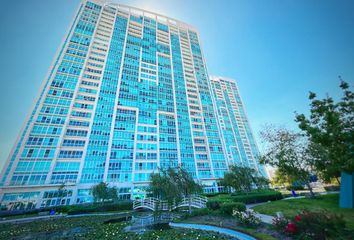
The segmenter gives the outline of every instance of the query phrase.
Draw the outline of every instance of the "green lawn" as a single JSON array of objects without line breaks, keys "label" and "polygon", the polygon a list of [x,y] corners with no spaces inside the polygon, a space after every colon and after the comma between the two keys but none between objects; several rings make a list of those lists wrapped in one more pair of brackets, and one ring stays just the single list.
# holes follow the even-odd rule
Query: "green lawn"
[{"label": "green lawn", "polygon": [[313,211],[320,210],[325,210],[334,213],[343,215],[343,216],[347,223],[348,230],[354,231],[354,209],[343,209],[339,208],[339,194],[329,194],[318,197],[318,199],[307,199],[309,198],[298,199],[284,200],[276,201],[254,207],[254,210],[260,213],[275,216],[277,212],[281,211],[286,217],[293,217],[297,214],[304,209],[315,210]]}]

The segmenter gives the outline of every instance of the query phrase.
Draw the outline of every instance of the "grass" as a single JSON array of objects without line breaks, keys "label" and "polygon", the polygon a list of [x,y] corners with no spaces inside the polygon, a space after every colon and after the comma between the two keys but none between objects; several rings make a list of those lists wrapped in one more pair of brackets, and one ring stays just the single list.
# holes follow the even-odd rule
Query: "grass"
[{"label": "grass", "polygon": [[285,217],[291,218],[298,214],[301,210],[308,209],[314,211],[319,211],[324,210],[335,214],[339,214],[343,216],[347,224],[347,229],[350,231],[354,231],[354,209],[343,209],[339,208],[339,194],[327,194],[319,197],[315,199],[311,199],[307,198],[286,200],[277,201],[257,206],[253,208],[257,212],[269,215],[275,216],[277,212],[281,211]]}]

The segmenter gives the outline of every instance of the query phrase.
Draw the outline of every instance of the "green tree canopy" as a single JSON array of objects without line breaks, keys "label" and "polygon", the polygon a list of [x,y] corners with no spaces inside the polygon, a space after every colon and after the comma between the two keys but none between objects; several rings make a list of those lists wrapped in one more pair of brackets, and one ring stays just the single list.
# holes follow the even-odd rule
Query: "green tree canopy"
[{"label": "green tree canopy", "polygon": [[343,91],[343,95],[339,102],[335,102],[332,97],[327,96],[326,98],[320,99],[317,98],[315,93],[310,92],[309,96],[310,104],[310,114],[308,118],[303,114],[297,114],[296,117],[300,129],[304,131],[311,141],[311,145],[314,161],[313,161],[315,169],[319,173],[321,178],[328,181],[332,178],[338,178],[343,171],[351,174],[354,170],[354,93],[351,91],[348,83],[341,81],[340,87]]},{"label": "green tree canopy", "polygon": [[102,202],[102,203],[108,200],[115,201],[118,199],[117,190],[115,187],[109,187],[107,183],[102,182],[96,185],[91,188],[91,192],[94,198],[94,201],[97,202]]},{"label": "green tree canopy", "polygon": [[263,164],[268,164],[277,168],[278,173],[287,179],[292,182],[298,180],[304,182],[310,190],[312,196],[314,196],[310,183],[310,177],[313,173],[312,165],[313,163],[311,150],[306,137],[301,134],[290,131],[284,128],[271,126],[266,126],[261,132],[261,137],[264,143],[265,149],[260,158],[260,162]]},{"label": "green tree canopy", "polygon": [[180,167],[176,169],[170,168],[166,169],[159,169],[159,172],[151,174],[150,179],[149,191],[156,197],[163,200],[167,200],[170,206],[174,203],[178,204],[183,197],[189,197],[190,200],[189,207],[191,213],[191,195],[202,192],[202,186],[194,180],[192,176],[186,171]]},{"label": "green tree canopy", "polygon": [[251,191],[254,186],[258,188],[262,188],[267,187],[269,183],[268,179],[264,178],[265,177],[259,175],[256,170],[252,169],[252,168],[236,166],[237,165],[231,165],[229,171],[225,173],[223,178],[219,182],[221,186],[228,187],[232,187],[235,191],[244,192],[248,193],[247,192]]},{"label": "green tree canopy", "polygon": [[272,179],[272,185],[288,185],[288,186],[292,184],[293,182],[293,180],[289,178],[290,177],[286,174],[283,174],[283,173],[278,170],[280,169],[276,169],[274,175]]}]

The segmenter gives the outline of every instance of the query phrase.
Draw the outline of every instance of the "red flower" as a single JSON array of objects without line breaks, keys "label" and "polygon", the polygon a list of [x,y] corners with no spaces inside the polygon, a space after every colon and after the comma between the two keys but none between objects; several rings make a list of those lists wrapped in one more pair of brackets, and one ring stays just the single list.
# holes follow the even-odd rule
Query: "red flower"
[{"label": "red flower", "polygon": [[296,225],[293,223],[289,223],[286,228],[286,232],[288,232],[294,234],[296,231]]},{"label": "red flower", "polygon": [[295,217],[296,222],[297,221],[301,221],[301,217],[302,216],[298,215],[296,216]]}]

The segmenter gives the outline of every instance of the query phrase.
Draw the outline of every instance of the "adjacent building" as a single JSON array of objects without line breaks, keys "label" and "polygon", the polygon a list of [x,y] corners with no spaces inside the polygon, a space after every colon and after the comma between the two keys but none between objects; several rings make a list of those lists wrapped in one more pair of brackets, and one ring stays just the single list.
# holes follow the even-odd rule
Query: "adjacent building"
[{"label": "adjacent building", "polygon": [[217,76],[210,76],[211,84],[216,108],[216,112],[224,147],[225,145],[225,156],[229,165],[235,165],[247,167],[255,169],[263,176],[268,177],[268,175],[263,165],[260,165],[258,161],[259,151],[252,132],[237,85],[235,80],[229,78]]},{"label": "adjacent building", "polygon": [[[32,109],[4,167],[0,180],[1,189],[0,202],[12,209],[42,207],[61,204],[73,204],[93,201],[89,191],[92,186],[101,182],[107,182],[118,188],[120,199],[128,199],[143,192],[148,184],[150,174],[161,168],[181,166],[204,184],[206,192],[218,191],[218,187],[215,180],[222,177],[230,164],[245,165],[256,169],[265,176],[263,167],[257,163],[257,148],[247,120],[235,81],[229,79],[216,77],[209,79],[197,30],[188,24],[151,12],[107,1],[83,0],[56,56]],[[67,190],[64,196],[58,196],[58,188],[64,184]]]}]

